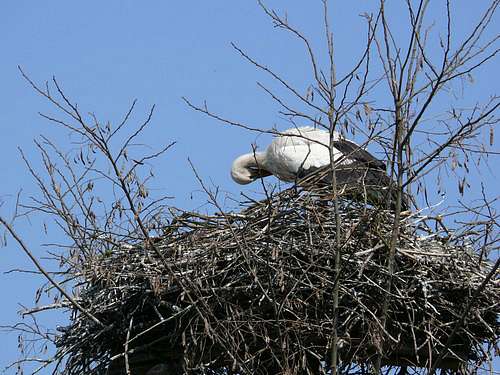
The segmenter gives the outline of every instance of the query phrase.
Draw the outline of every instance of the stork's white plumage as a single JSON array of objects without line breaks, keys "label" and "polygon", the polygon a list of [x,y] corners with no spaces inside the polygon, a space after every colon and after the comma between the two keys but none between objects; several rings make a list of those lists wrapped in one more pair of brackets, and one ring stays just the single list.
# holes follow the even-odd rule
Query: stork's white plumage
[{"label": "stork's white plumage", "polygon": [[[337,187],[348,195],[367,201],[373,204],[384,204],[388,202],[394,207],[394,192],[392,180],[387,176],[385,163],[377,159],[368,152],[352,141],[345,139],[337,132],[333,132],[330,143],[330,132],[310,127],[301,127],[287,130],[276,137],[264,152],[249,153],[238,157],[233,163],[231,171],[232,178],[239,184],[248,184],[262,177],[273,175],[286,182],[292,182],[310,176],[304,183],[310,186],[332,184],[333,174],[331,167],[330,152],[329,148],[331,142]],[[313,173],[321,169],[319,174]]]},{"label": "stork's white plumage", "polygon": [[[247,184],[262,176],[274,175],[283,181],[292,182],[299,177],[303,177],[320,168],[330,165],[330,132],[310,127],[301,127],[287,130],[275,138],[266,151],[246,154],[239,157],[233,162],[231,173],[233,179],[239,184]],[[385,169],[385,165],[354,143],[342,138],[339,133],[333,132],[333,161],[338,163],[338,166],[346,166],[358,162],[371,162],[377,168]]]},{"label": "stork's white plumage", "polygon": [[[319,168],[330,164],[330,155],[329,151],[330,135],[328,132],[310,127],[303,127],[299,128],[293,128],[286,131],[282,135],[275,138],[265,152],[264,164],[267,171],[284,181],[292,182],[296,179],[300,170],[305,171]],[[334,147],[334,161],[343,155]],[[340,135],[336,132],[333,133],[334,140],[340,139]]]}]

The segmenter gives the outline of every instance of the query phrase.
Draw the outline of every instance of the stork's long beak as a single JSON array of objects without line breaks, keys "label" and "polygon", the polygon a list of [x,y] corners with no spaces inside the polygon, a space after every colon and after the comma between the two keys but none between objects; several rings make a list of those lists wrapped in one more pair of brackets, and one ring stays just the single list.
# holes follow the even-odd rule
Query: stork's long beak
[{"label": "stork's long beak", "polygon": [[264,169],[257,167],[249,167],[250,175],[252,179],[256,179],[269,176],[273,174]]}]

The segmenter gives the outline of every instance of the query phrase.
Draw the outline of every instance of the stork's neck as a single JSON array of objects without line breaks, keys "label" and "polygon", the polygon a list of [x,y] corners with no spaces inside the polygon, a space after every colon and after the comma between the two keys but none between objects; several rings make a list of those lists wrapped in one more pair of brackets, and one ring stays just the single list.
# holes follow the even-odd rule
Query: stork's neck
[{"label": "stork's neck", "polygon": [[264,177],[270,174],[267,170],[266,166],[267,164],[266,160],[266,156],[264,152],[255,152],[251,153],[245,154],[237,158],[233,163],[231,171],[232,178],[239,184],[246,184],[250,183],[256,179],[260,177]]},{"label": "stork's neck", "polygon": [[251,160],[252,164],[248,166],[256,167],[267,170],[267,162],[266,153],[264,152],[256,152],[248,154]]}]

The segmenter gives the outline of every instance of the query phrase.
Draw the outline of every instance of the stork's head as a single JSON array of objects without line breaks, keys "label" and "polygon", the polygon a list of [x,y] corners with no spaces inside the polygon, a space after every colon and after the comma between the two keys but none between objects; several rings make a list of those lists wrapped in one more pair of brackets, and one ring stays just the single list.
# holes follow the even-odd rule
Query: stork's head
[{"label": "stork's head", "polygon": [[271,175],[271,173],[266,170],[264,166],[265,162],[264,160],[265,156],[264,153],[257,152],[255,153],[245,154],[235,159],[232,165],[231,172],[231,176],[236,183],[240,184],[245,185],[250,183],[254,181],[259,178],[264,177]]}]

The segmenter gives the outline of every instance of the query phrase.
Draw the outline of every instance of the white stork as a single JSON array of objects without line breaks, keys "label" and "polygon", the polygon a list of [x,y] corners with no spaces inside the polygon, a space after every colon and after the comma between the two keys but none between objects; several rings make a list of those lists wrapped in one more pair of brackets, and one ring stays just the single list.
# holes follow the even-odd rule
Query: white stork
[{"label": "white stork", "polygon": [[[231,175],[234,181],[240,184],[248,184],[264,176],[274,175],[281,180],[288,182],[293,182],[314,174],[319,170],[329,171],[329,173],[323,173],[321,178],[312,181],[323,184],[331,183],[332,175],[330,168],[330,132],[310,127],[300,127],[286,130],[274,139],[265,151],[245,154],[235,159],[232,166]],[[343,189],[362,191],[371,203],[381,203],[392,183],[391,179],[387,176],[385,163],[375,157],[355,143],[342,137],[339,133],[333,132],[333,157],[337,185]]]}]

